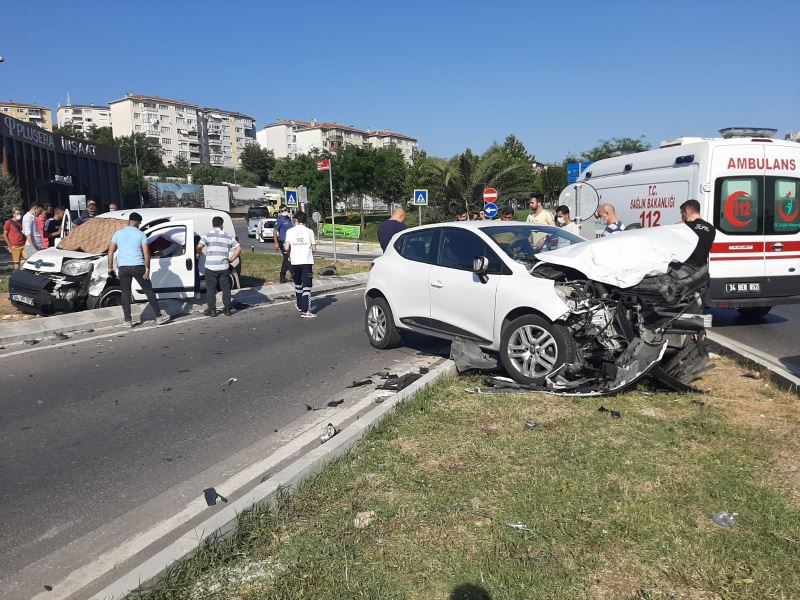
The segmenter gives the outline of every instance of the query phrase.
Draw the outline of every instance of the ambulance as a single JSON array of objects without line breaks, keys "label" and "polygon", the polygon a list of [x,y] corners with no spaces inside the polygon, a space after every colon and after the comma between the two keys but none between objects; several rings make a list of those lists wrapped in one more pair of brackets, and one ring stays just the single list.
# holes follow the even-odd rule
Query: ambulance
[{"label": "ambulance", "polygon": [[715,226],[717,233],[709,258],[710,286],[706,300],[706,306],[736,308],[746,318],[760,318],[776,305],[800,302],[800,144],[792,141],[772,139],[775,129],[730,128],[721,130],[722,138],[685,137],[663,142],[658,149],[601,160],[589,165],[576,182],[561,193],[560,204],[566,204],[582,226],[583,237],[595,237],[595,208],[604,203],[612,204],[626,227],[655,227],[680,222],[680,206],[686,199],[696,199],[701,204],[701,217]]}]

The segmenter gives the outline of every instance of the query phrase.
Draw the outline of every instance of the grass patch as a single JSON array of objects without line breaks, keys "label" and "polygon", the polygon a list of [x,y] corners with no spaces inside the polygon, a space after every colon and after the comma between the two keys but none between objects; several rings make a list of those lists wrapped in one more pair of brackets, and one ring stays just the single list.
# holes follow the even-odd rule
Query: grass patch
[{"label": "grass patch", "polygon": [[[800,598],[797,558],[800,548],[800,512],[791,482],[779,466],[793,456],[796,471],[800,423],[796,397],[759,380],[747,379],[733,362],[722,358],[702,385],[714,387],[706,396],[634,392],[600,400],[558,398],[541,394],[467,395],[462,389],[479,381],[475,377],[444,380],[406,403],[346,455],[271,509],[246,512],[234,536],[209,546],[177,566],[155,587],[135,596],[140,599],[195,598],[372,598],[376,599],[533,598]],[[721,509],[739,513],[737,524],[727,530],[711,523],[711,514]],[[362,529],[354,526],[356,513],[375,510],[374,520]],[[623,412],[617,421],[596,410],[601,402]],[[521,522],[533,531],[518,531],[505,524]],[[526,431],[525,421],[535,422],[537,427]]]},{"label": "grass patch", "polygon": [[[280,269],[283,256],[274,254],[263,254],[243,252],[242,257],[242,264],[241,283],[242,287],[255,287],[279,282]],[[350,261],[340,260],[336,262],[337,272],[342,275],[364,272],[369,269],[370,261]],[[314,268],[314,278],[321,277],[320,270],[324,267],[334,264],[332,260],[316,258]]]}]

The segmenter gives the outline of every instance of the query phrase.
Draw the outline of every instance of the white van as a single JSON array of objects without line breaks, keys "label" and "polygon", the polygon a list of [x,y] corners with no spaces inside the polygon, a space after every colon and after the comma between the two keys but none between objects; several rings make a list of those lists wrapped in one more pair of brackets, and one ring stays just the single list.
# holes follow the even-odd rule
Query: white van
[{"label": "white van", "polygon": [[[13,272],[9,279],[9,297],[14,306],[25,312],[40,314],[98,308],[119,305],[121,294],[118,281],[108,275],[107,248],[110,238],[97,241],[107,250],[95,253],[66,250],[55,246],[36,253],[25,261],[20,270]],[[127,221],[131,212],[138,212],[142,217],[141,229],[146,235],[151,251],[151,282],[158,298],[190,299],[205,288],[204,271],[205,256],[195,259],[195,248],[201,236],[212,229],[212,218],[218,215],[224,219],[224,230],[235,236],[232,219],[227,212],[213,209],[187,208],[144,208],[103,213],[79,226],[93,228],[107,218]],[[234,288],[239,288],[240,260],[236,260],[231,275]],[[132,291],[133,300],[146,301],[144,293],[134,284]],[[66,235],[72,226],[69,215],[65,215],[65,220],[62,224],[62,235]]]},{"label": "white van", "polygon": [[658,149],[601,160],[590,165],[577,182],[562,191],[560,203],[569,206],[573,217],[592,220],[583,224],[582,234],[593,237],[593,214],[598,204],[611,203],[625,226],[655,227],[680,222],[680,206],[686,199],[696,199],[701,204],[701,217],[716,226],[717,232],[709,259],[710,285],[706,306],[736,308],[747,317],[761,317],[776,305],[800,302],[800,143],[764,137],[737,137],[726,139],[681,138],[662,143]]}]

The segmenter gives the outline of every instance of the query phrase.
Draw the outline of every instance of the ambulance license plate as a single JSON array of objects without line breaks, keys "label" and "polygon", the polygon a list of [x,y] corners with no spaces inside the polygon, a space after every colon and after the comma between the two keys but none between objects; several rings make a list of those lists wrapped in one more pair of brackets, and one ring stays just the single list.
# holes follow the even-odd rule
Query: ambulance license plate
[{"label": "ambulance license plate", "polygon": [[756,282],[739,282],[737,283],[726,283],[726,293],[760,293],[760,283]]},{"label": "ambulance license plate", "polygon": [[11,294],[10,296],[11,300],[26,304],[34,307],[35,302],[33,298],[26,296],[18,294]]}]

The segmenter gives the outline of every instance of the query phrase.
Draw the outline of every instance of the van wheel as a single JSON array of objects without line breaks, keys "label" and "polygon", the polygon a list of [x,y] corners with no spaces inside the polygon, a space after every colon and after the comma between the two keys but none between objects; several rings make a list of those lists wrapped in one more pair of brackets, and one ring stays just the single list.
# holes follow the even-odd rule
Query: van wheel
[{"label": "van wheel", "polygon": [[386,300],[380,297],[378,298],[368,298],[365,319],[366,330],[371,345],[376,348],[383,349],[390,349],[398,346],[402,339],[401,335],[395,325],[391,310]]},{"label": "van wheel", "polygon": [[90,296],[87,300],[87,307],[90,309],[104,308],[114,306],[121,306],[121,288],[118,286],[107,286],[98,297]]},{"label": "van wheel", "polygon": [[758,320],[767,315],[770,311],[772,307],[768,306],[762,307],[743,307],[737,309],[740,315],[746,320],[750,321],[754,321]]},{"label": "van wheel", "polygon": [[552,323],[538,315],[529,314],[520,317],[506,324],[501,334],[500,353],[501,361],[509,376],[519,383],[526,385],[542,383],[546,377],[565,363],[574,362],[576,354],[575,341],[565,327]]}]

